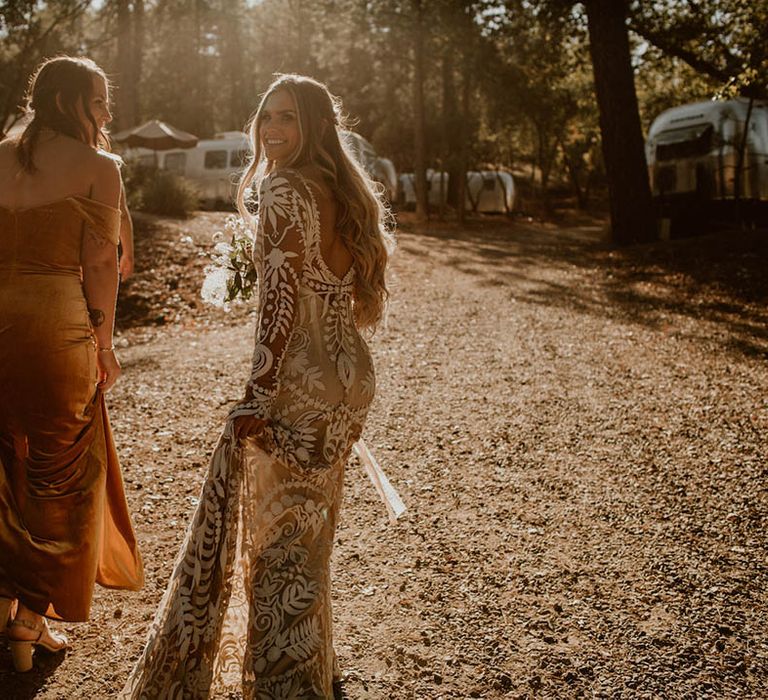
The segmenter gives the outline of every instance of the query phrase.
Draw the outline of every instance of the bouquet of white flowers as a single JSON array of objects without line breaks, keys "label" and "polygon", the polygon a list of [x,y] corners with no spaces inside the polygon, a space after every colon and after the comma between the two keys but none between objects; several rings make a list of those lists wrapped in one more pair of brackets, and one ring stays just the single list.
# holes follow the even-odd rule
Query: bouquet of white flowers
[{"label": "bouquet of white flowers", "polygon": [[204,302],[226,309],[231,302],[248,301],[256,291],[257,273],[252,259],[253,249],[253,240],[251,230],[243,219],[231,214],[226,220],[224,232],[216,232],[213,237],[214,243],[212,264],[206,267],[201,296]]}]

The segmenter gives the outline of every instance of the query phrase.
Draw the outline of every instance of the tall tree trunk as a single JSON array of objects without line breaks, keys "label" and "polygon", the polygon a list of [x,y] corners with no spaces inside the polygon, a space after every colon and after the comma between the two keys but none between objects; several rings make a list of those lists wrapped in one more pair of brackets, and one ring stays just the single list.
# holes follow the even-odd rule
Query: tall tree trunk
[{"label": "tall tree trunk", "polygon": [[119,128],[124,129],[135,125],[136,121],[135,106],[135,82],[133,68],[133,62],[134,56],[131,8],[129,0],[117,0],[116,6],[117,12],[117,78],[116,105],[117,109],[116,120]]},{"label": "tall tree trunk", "polygon": [[144,9],[144,0],[134,0],[133,5],[133,60],[132,60],[134,95],[133,96],[133,106],[136,123],[140,121],[142,113],[140,94],[141,92],[141,83],[143,71],[143,63],[145,40]]},{"label": "tall tree trunk", "polygon": [[421,0],[413,0],[413,7],[415,12],[414,35],[414,72],[413,95],[414,119],[414,166],[416,205],[416,215],[418,220],[426,220],[428,215],[427,183],[426,176],[426,141],[424,89],[424,39],[423,10]]},{"label": "tall tree trunk", "polygon": [[[746,188],[744,180],[745,172],[744,164],[748,139],[750,123],[754,105],[754,98],[750,96],[743,128],[742,135],[738,150],[738,156],[735,170],[734,185],[734,195],[736,211],[736,220],[741,228],[743,225],[742,197]],[[755,196],[752,191],[750,196]]]},{"label": "tall tree trunk", "polygon": [[599,110],[603,152],[608,182],[613,240],[621,245],[655,239],[656,235],[642,133],[628,38],[626,0],[586,0],[591,55]]},{"label": "tall tree trunk", "polygon": [[243,56],[241,34],[241,28],[242,18],[240,0],[228,0],[222,11],[222,55],[224,74],[224,78],[228,92],[226,123],[226,129],[241,128],[247,116],[243,107]]},{"label": "tall tree trunk", "polygon": [[304,0],[293,0],[289,4],[296,31],[292,54],[292,60],[289,70],[299,73],[307,73],[308,45],[310,38],[307,31],[311,32],[313,28],[309,26]]},{"label": "tall tree trunk", "polygon": [[196,127],[194,133],[199,136],[211,135],[213,128],[213,106],[209,96],[209,77],[208,62],[205,50],[204,39],[206,34],[207,8],[204,0],[194,0],[194,33],[195,39],[194,46],[195,84],[194,97],[191,107],[194,111]]},{"label": "tall tree trunk", "polygon": [[461,139],[461,117],[457,100],[453,56],[455,49],[453,45],[447,44],[443,51],[442,62],[442,84],[443,91],[442,102],[443,158],[448,174],[448,185],[446,198],[448,205],[456,209],[460,206],[459,191],[459,183],[464,176],[461,170],[459,154],[462,146]]},{"label": "tall tree trunk", "polygon": [[461,113],[462,117],[459,131],[460,145],[458,161],[458,170],[459,174],[457,195],[459,203],[458,210],[458,223],[463,224],[466,218],[467,183],[467,173],[469,166],[469,147],[470,119],[471,115],[470,108],[472,89],[471,79],[472,71],[472,62],[469,52],[465,52],[463,57]]}]

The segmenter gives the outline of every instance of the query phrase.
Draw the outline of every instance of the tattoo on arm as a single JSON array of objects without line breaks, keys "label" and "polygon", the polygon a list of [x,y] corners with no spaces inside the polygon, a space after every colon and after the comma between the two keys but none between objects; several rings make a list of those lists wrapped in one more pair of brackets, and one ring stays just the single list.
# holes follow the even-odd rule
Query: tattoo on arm
[{"label": "tattoo on arm", "polygon": [[102,235],[91,225],[87,225],[86,228],[90,240],[94,243],[99,247],[102,247],[108,243],[108,240]]},{"label": "tattoo on arm", "polygon": [[94,309],[88,308],[91,323],[94,328],[100,326],[104,323],[105,319],[105,315],[103,311],[98,309]]}]

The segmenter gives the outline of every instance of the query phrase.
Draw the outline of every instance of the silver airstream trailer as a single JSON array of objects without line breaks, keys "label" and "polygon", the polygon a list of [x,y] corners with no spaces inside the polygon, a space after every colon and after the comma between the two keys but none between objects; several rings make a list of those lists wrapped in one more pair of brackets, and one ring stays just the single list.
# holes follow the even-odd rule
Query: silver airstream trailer
[{"label": "silver airstream trailer", "polygon": [[370,177],[383,186],[385,195],[391,203],[396,200],[398,188],[398,177],[393,162],[389,159],[379,156],[372,145],[363,137],[355,132],[345,131],[343,135],[358,161],[362,164]]},{"label": "silver airstream trailer", "polygon": [[[509,214],[513,211],[515,202],[515,187],[512,175],[505,171],[467,171],[466,176],[465,199],[465,210],[477,213],[504,213]],[[426,170],[428,205],[438,207],[447,203],[449,175],[446,171]],[[413,173],[402,173],[400,177],[401,204],[407,207],[416,207],[415,183],[415,177]]]},{"label": "silver airstream trailer", "polygon": [[[754,101],[750,112],[748,99],[739,98],[733,100],[703,102],[679,106],[665,111],[656,118],[651,126],[646,143],[646,150],[652,193],[663,209],[672,210],[709,203],[722,204],[732,203],[737,197],[744,202],[765,207],[768,202],[768,102]],[[736,182],[736,174],[740,168],[741,174],[739,187]],[[739,162],[742,145],[743,153],[740,167]],[[744,129],[749,111],[749,122]]]}]

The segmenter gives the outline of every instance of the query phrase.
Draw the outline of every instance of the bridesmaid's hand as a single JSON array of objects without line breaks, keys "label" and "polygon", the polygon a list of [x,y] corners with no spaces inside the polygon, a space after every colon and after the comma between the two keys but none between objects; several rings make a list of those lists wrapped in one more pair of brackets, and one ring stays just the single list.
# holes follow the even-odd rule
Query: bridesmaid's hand
[{"label": "bridesmaid's hand", "polygon": [[133,275],[134,269],[134,261],[133,256],[124,253],[120,258],[119,267],[119,272],[121,281],[125,281]]},{"label": "bridesmaid's hand", "polygon": [[257,435],[262,432],[268,421],[265,419],[256,418],[255,416],[239,416],[233,419],[233,429],[236,440],[241,441],[248,437]]},{"label": "bridesmaid's hand", "polygon": [[121,368],[116,356],[114,349],[110,351],[97,351],[98,387],[104,392],[109,391],[121,373]]}]

